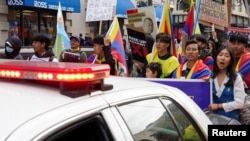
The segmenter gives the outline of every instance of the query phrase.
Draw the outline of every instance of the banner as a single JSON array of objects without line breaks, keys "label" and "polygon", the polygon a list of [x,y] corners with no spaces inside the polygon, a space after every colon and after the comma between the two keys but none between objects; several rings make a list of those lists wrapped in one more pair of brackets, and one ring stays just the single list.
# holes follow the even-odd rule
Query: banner
[{"label": "banner", "polygon": [[212,84],[209,80],[208,82],[202,80],[194,79],[188,79],[190,80],[182,79],[165,79],[167,78],[162,79],[156,78],[158,79],[152,79],[146,78],[146,80],[147,80],[159,83],[166,85],[175,87],[180,89],[181,90],[193,99],[195,102],[202,110],[207,109],[209,104],[212,103],[212,90],[211,88]]}]

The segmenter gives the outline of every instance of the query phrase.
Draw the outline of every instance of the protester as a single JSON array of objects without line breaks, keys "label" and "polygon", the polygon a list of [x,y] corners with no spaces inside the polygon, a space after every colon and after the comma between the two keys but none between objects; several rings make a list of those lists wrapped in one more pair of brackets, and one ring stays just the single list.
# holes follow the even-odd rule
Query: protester
[{"label": "protester", "polygon": [[212,31],[211,34],[210,39],[209,37],[208,41],[213,41],[214,43],[214,47],[215,45],[214,50],[218,50],[219,47],[222,46],[221,42],[219,42],[216,31]]},{"label": "protester", "polygon": [[214,67],[213,73],[212,73],[211,77],[212,85],[213,103],[208,106],[209,110],[213,111],[213,113],[223,115],[237,120],[240,121],[239,112],[239,108],[240,110],[243,106],[245,98],[244,86],[243,81],[240,75],[234,71],[234,67],[235,61],[233,54],[232,48],[225,46],[222,47],[220,47],[215,56]]},{"label": "protester", "polygon": [[234,54],[234,57],[236,62],[234,67],[235,71],[241,74],[243,78],[243,79],[248,87],[250,87],[250,54],[246,49],[248,43],[248,39],[247,36],[241,33],[232,33],[229,38],[229,45],[232,49]]},{"label": "protester", "polygon": [[196,34],[193,36],[195,41],[197,41],[198,45],[201,47],[200,58],[201,59],[203,60],[204,64],[205,64],[211,69],[209,70],[213,70],[213,64],[214,60],[212,54],[209,49],[208,45],[208,41],[205,37],[204,35],[200,34]]},{"label": "protester", "polygon": [[176,70],[173,74],[173,78],[176,78],[181,79],[179,78],[188,79],[199,79],[208,80],[211,73],[210,69],[204,64],[202,60],[199,59],[199,55],[201,50],[201,48],[199,47],[197,42],[193,40],[190,40],[186,42],[184,53],[186,57],[186,61],[181,64]]},{"label": "protester", "polygon": [[28,60],[32,61],[36,61],[51,62],[58,62],[58,61],[55,56],[53,52],[52,53],[52,49],[49,46],[51,41],[50,40],[48,36],[44,34],[40,33],[37,34],[33,37],[31,41],[32,41],[32,46],[34,50],[34,54],[30,57],[28,57]]},{"label": "protester", "polygon": [[98,64],[109,64],[110,66],[110,75],[118,75],[118,64],[117,59],[114,58],[111,53],[111,43],[109,38],[107,37],[105,37],[105,38],[99,35],[98,35],[93,39],[94,49],[94,54],[90,55],[87,60],[87,63]]},{"label": "protester", "polygon": [[23,60],[24,59],[22,55],[21,56],[20,52],[22,45],[22,41],[17,37],[12,37],[8,38],[5,42],[5,57],[6,59],[10,59]]},{"label": "protester", "polygon": [[160,77],[162,73],[161,64],[154,62],[150,62],[152,63],[147,64],[146,69],[146,75],[145,73],[146,77],[147,78],[160,78]]},{"label": "protester", "polygon": [[85,46],[85,41],[83,37],[82,33],[79,34],[80,42],[80,46]]},{"label": "protester", "polygon": [[73,62],[82,63],[86,63],[87,57],[86,53],[83,51],[81,51],[80,42],[81,41],[79,36],[71,36],[70,38],[70,42],[71,48],[69,49],[64,50],[61,54],[59,60],[61,62]]},{"label": "protester", "polygon": [[217,48],[216,49],[215,42],[212,40],[208,40],[208,44],[209,50],[213,58],[214,58],[214,56],[216,52]]},{"label": "protester", "polygon": [[[171,44],[171,39],[170,35],[169,35],[165,33],[158,33],[156,36],[156,41],[155,46],[156,51],[148,54],[146,57],[146,60],[145,65],[146,65],[151,62],[156,62],[160,63],[162,67],[162,71],[161,78],[172,78],[172,74],[179,65],[179,62],[177,58],[171,54],[170,50]],[[143,69],[141,73],[145,75],[145,69]]]}]

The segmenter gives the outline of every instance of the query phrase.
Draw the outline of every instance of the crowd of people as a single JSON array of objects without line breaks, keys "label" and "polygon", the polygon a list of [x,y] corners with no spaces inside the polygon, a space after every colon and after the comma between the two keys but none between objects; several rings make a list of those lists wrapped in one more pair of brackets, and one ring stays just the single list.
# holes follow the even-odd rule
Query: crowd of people
[{"label": "crowd of people", "polygon": [[[241,33],[232,33],[226,42],[219,42],[216,35],[216,32],[213,31],[211,40],[200,34],[194,35],[188,38],[185,34],[183,34],[182,43],[182,52],[178,58],[172,54],[170,50],[171,44],[171,36],[165,33],[158,33],[153,41],[147,47],[152,49],[152,46],[155,45],[156,52],[149,52],[146,57],[144,65],[140,67],[135,63],[133,61],[133,57],[130,53],[126,51],[126,40],[123,40],[125,53],[129,75],[134,77],[157,78],[182,79],[201,79],[205,81],[212,81],[212,91],[213,103],[208,106],[208,109],[214,112],[240,121],[239,111],[243,106],[245,98],[244,87],[250,87],[250,54],[248,50],[249,42],[247,36]],[[64,50],[58,58],[54,54],[50,46],[50,39],[44,34],[37,34],[32,39],[32,46],[34,50],[34,54],[26,59],[32,61],[61,62],[73,62],[95,64],[106,64],[110,65],[110,75],[119,75],[119,63],[112,53],[111,48],[111,43],[109,38],[98,35],[94,37],[92,41],[94,50],[93,54],[87,56],[85,52],[80,50],[82,41],[80,36],[70,36],[70,42],[71,48]],[[5,58],[10,59],[17,59],[22,60],[24,59],[20,53],[22,42],[17,37],[13,37],[6,40],[5,45]]]}]

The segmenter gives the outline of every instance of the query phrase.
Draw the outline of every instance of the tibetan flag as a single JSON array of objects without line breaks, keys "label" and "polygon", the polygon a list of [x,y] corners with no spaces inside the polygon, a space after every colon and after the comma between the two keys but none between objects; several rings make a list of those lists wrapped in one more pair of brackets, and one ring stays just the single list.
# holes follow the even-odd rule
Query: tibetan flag
[{"label": "tibetan flag", "polygon": [[183,62],[176,70],[173,74],[173,78],[181,79],[184,76],[182,75],[186,76],[185,79],[200,79],[207,80],[209,77],[211,73],[210,69],[204,64],[202,60],[198,60],[192,67],[190,71],[186,74],[183,74],[183,68],[186,63],[187,62]]},{"label": "tibetan flag", "polygon": [[184,31],[187,33],[188,37],[189,37],[193,35],[195,20],[195,11],[194,4],[193,0],[191,0],[190,6],[190,10],[187,16],[184,27]]},{"label": "tibetan flag", "polygon": [[[166,0],[164,6],[164,7],[161,18],[159,28],[158,33],[165,33],[170,35],[172,40],[171,43],[170,49],[170,53],[174,56],[176,56],[178,59],[177,51],[174,40],[173,23],[172,15],[170,9],[170,5],[169,0]],[[154,54],[152,55],[152,59],[156,54],[155,44],[152,51]]]},{"label": "tibetan flag", "polygon": [[123,43],[123,41],[120,29],[118,20],[116,16],[115,17],[107,33],[107,36],[110,38],[111,42],[111,50],[113,57],[117,59],[118,63],[118,75],[121,76],[128,76],[128,71],[126,62],[125,57],[125,53]]},{"label": "tibetan flag", "polygon": [[238,72],[242,75],[245,82],[249,89],[250,87],[250,53],[249,53],[245,51],[243,55],[240,58],[236,66],[235,71]]},{"label": "tibetan flag", "polygon": [[70,40],[64,28],[64,21],[62,13],[61,5],[59,1],[59,3],[57,17],[57,34],[55,42],[53,49],[53,51],[56,57],[59,58],[60,55],[63,50],[71,48],[70,47]]},{"label": "tibetan flag", "polygon": [[191,0],[190,5],[190,10],[187,16],[184,27],[184,31],[187,33],[188,37],[189,37],[195,34],[201,34],[200,27],[199,28],[198,16],[200,5],[200,0],[197,0],[197,11],[196,11],[193,0]]}]

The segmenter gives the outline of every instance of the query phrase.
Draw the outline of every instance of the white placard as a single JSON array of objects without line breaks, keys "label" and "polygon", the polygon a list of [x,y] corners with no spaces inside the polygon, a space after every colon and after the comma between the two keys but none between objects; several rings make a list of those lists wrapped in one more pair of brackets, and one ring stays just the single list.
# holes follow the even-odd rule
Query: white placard
[{"label": "white placard", "polygon": [[87,22],[94,21],[99,21],[112,20],[113,18],[113,10],[115,10],[115,5],[116,7],[117,0],[88,0],[87,7],[86,16],[86,20]]}]

